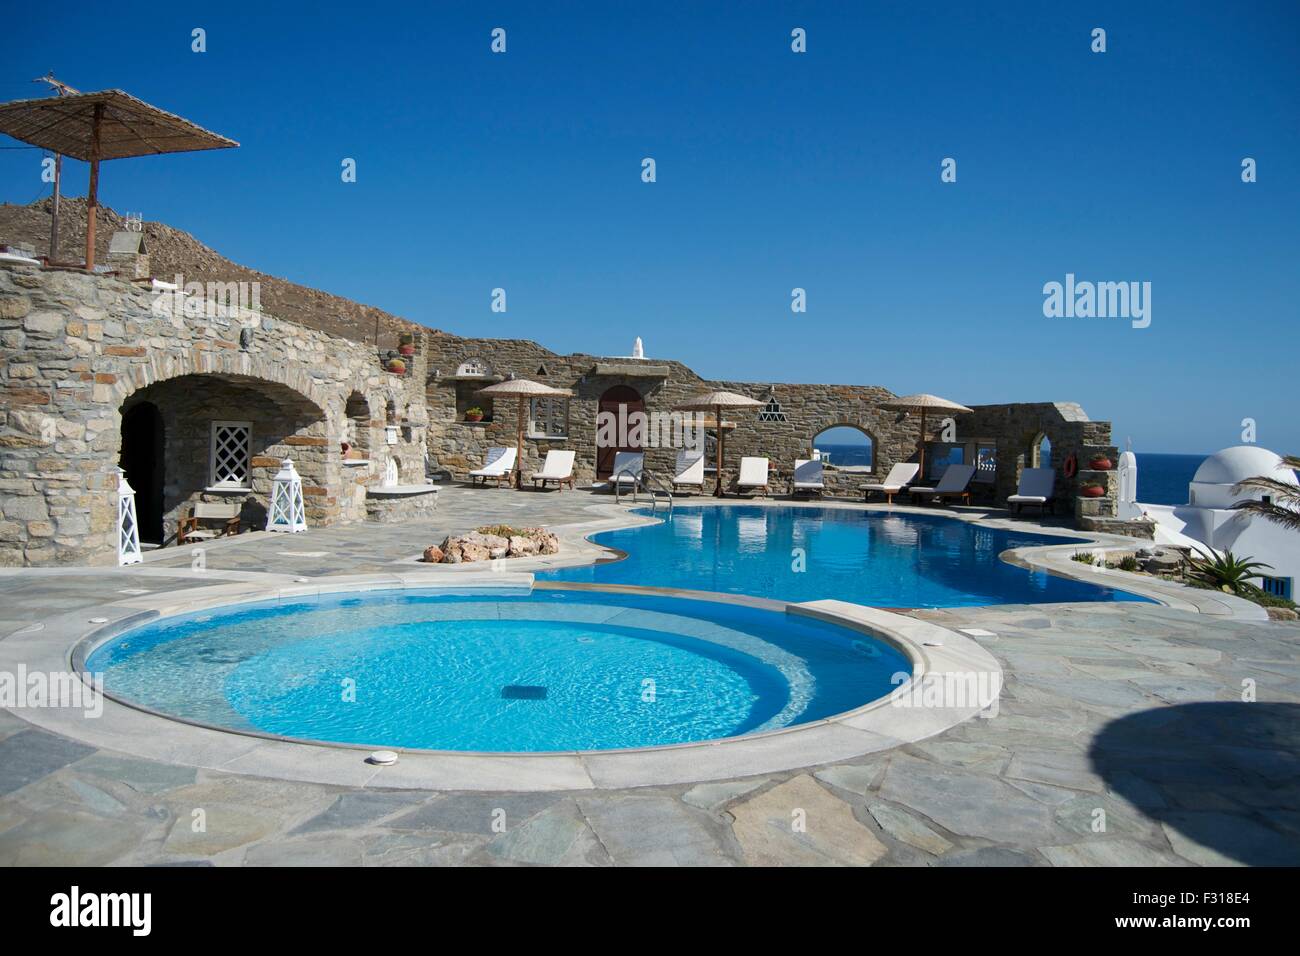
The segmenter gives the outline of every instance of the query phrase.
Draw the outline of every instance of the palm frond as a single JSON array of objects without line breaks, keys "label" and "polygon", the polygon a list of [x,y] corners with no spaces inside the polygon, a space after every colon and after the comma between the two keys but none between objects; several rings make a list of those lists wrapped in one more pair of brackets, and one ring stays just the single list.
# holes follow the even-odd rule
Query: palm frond
[{"label": "palm frond", "polygon": [[[1294,474],[1291,474],[1293,481],[1284,481],[1279,478],[1264,475],[1247,478],[1234,485],[1233,492],[1238,493],[1245,489],[1257,491],[1269,497],[1269,501],[1248,500],[1236,503],[1234,509],[1260,515],[1264,519],[1291,530],[1300,531],[1300,485],[1294,484]],[[1293,473],[1300,469],[1300,456],[1289,455],[1283,456],[1277,471],[1288,470]]]},{"label": "palm frond", "polygon": [[1266,520],[1276,523],[1287,529],[1300,532],[1300,510],[1281,506],[1275,502],[1249,500],[1236,503],[1232,508],[1259,515]]},{"label": "palm frond", "polygon": [[1243,489],[1258,490],[1267,493],[1280,500],[1289,501],[1300,501],[1300,485],[1292,484],[1265,476],[1257,476],[1244,479],[1233,486],[1234,493],[1238,493]]}]

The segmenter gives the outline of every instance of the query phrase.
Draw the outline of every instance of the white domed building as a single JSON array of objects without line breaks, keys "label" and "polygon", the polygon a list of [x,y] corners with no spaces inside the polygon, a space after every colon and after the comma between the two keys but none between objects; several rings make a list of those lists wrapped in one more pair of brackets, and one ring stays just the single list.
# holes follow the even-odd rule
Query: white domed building
[{"label": "white domed building", "polygon": [[[1156,521],[1156,543],[1216,549],[1272,565],[1267,577],[1259,582],[1267,591],[1295,599],[1294,580],[1300,576],[1300,534],[1252,513],[1236,510],[1233,505],[1245,500],[1262,500],[1265,493],[1249,488],[1234,490],[1240,481],[1259,476],[1270,477],[1290,485],[1300,485],[1293,470],[1286,468],[1280,455],[1259,446],[1248,445],[1226,448],[1206,458],[1197,470],[1190,485],[1187,505],[1128,504],[1128,508],[1142,513]],[[1126,488],[1136,490],[1135,472],[1126,486],[1123,474],[1124,466],[1135,467],[1132,461],[1121,461],[1121,511],[1126,510],[1123,501]]]}]

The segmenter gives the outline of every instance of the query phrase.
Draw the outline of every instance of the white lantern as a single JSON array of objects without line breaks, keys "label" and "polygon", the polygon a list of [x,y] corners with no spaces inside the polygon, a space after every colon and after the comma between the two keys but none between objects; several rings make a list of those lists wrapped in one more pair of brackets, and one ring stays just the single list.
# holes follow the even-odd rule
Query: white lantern
[{"label": "white lantern", "polygon": [[282,461],[282,469],[274,476],[266,530],[272,532],[296,533],[307,530],[301,478],[297,472],[291,459],[287,458]]},{"label": "white lantern", "polygon": [[117,498],[118,504],[118,566],[129,565],[142,562],[135,498],[135,493],[126,480],[124,469],[118,468]]}]

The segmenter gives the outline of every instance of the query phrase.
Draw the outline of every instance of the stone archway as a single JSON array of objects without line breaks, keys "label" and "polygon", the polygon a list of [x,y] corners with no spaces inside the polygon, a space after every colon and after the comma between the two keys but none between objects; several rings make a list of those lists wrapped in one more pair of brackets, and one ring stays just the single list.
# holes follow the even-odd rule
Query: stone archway
[{"label": "stone archway", "polygon": [[[877,470],[879,443],[875,433],[857,421],[837,420],[822,424],[808,439],[808,453],[811,458],[814,450],[822,452],[824,461],[829,457],[829,464],[850,469],[869,472]],[[851,430],[865,438],[865,442],[852,442],[818,441],[830,432],[833,440],[836,436],[832,432],[839,429]],[[865,446],[865,452],[849,446]],[[826,448],[828,444],[834,446],[843,444],[840,448]]]},{"label": "stone archway", "polygon": [[[162,544],[175,540],[177,523],[201,500],[238,503],[244,529],[259,528],[264,522],[273,477],[285,456],[293,459],[302,478],[309,523],[328,523],[338,512],[337,497],[326,490],[337,486],[341,449],[331,436],[331,425],[326,409],[302,393],[280,383],[240,375],[193,373],[155,382],[131,393],[121,405],[123,461],[130,457],[139,472],[162,475],[158,513]],[[154,408],[160,421],[161,441],[147,451],[136,436],[134,422],[149,414],[143,408]]]}]

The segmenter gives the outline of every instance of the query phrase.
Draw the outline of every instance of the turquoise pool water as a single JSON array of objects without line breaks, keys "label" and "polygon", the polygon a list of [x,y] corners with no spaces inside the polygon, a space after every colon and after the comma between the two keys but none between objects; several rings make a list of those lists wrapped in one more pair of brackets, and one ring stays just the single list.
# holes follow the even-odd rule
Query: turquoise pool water
[{"label": "turquoise pool water", "polygon": [[247,605],[167,619],[120,635],[90,653],[85,669],[104,674],[106,691],[115,697],[169,715],[226,728],[338,743],[444,750],[511,751],[593,750],[660,745],[721,738],[787,727],[851,710],[893,690],[892,676],[912,670],[903,654],[858,632],[792,615],[704,601],[538,589],[530,593],[370,592],[296,603]]},{"label": "turquoise pool water", "polygon": [[774,597],[793,602],[832,598],[885,608],[917,608],[1026,603],[1148,600],[1132,594],[1017,567],[998,559],[1002,551],[1016,547],[1069,543],[1073,539],[993,529],[939,515],[900,515],[844,509],[742,506],[677,507],[672,517],[658,524],[598,534],[592,540],[629,553],[625,560],[537,574],[540,579],[648,585]]}]

